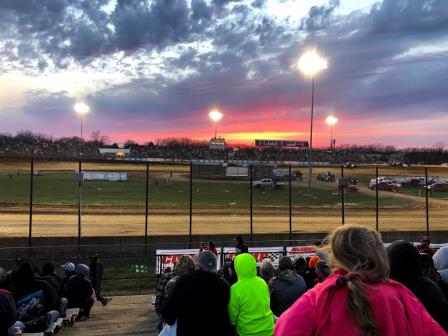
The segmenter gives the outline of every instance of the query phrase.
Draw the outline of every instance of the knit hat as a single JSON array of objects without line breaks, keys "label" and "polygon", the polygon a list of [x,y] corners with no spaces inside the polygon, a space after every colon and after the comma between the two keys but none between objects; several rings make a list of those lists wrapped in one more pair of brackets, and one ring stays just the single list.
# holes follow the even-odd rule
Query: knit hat
[{"label": "knit hat", "polygon": [[312,268],[316,268],[315,267],[317,263],[320,259],[319,256],[313,256],[309,259],[308,266],[310,269]]},{"label": "knit hat", "polygon": [[89,274],[90,270],[88,266],[84,264],[79,264],[77,265],[76,266],[76,273],[84,275],[86,278]]},{"label": "knit hat", "polygon": [[321,259],[319,260],[323,260],[327,262],[329,261],[329,257],[327,253],[323,250],[320,250],[320,249],[316,251],[315,254],[317,256]]},{"label": "knit hat", "polygon": [[206,250],[198,254],[196,258],[197,263],[201,270],[209,272],[215,272],[216,270],[217,264],[217,260],[215,255],[210,251]]},{"label": "knit hat", "polygon": [[72,262],[68,262],[63,265],[62,266],[63,269],[67,272],[71,272],[75,271],[75,266]]}]

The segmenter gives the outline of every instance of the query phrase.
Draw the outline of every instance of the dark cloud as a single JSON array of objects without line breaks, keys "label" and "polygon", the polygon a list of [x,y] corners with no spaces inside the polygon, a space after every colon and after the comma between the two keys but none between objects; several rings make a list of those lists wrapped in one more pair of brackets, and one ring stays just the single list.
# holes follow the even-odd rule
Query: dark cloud
[{"label": "dark cloud", "polygon": [[[96,117],[105,120],[139,120],[133,124],[136,128],[151,121],[170,121],[204,113],[213,105],[222,106],[228,114],[236,116],[241,111],[250,114],[259,109],[285,111],[299,117],[308,113],[309,82],[303,79],[293,66],[300,52],[307,46],[315,46],[329,58],[329,68],[316,78],[317,114],[333,109],[347,119],[364,114],[385,118],[416,117],[424,113],[429,116],[444,110],[448,103],[448,54],[400,56],[417,46],[437,43],[448,36],[448,2],[444,0],[385,0],[367,12],[355,12],[345,16],[338,16],[339,0],[330,0],[327,5],[312,7],[306,17],[298,23],[277,19],[262,11],[266,1],[251,1],[157,0],[153,1],[121,0],[110,14],[101,8],[107,1],[27,1],[28,7],[19,1],[0,1],[0,15],[13,28],[0,31],[8,46],[8,60],[21,63],[25,67],[43,69],[52,61],[59,67],[67,66],[73,58],[83,65],[122,49],[135,61],[131,69],[117,63],[117,72],[124,74],[132,70],[139,75],[129,77],[126,83],[107,87],[86,97],[95,110]],[[33,104],[40,109],[27,108],[27,113],[43,113],[45,106],[72,104],[63,92],[50,97],[39,92],[33,92]],[[160,71],[150,75],[145,71],[150,51],[160,52],[171,50],[158,66]],[[44,116],[54,115],[58,109],[51,109]],[[206,41],[207,48],[197,46]],[[7,27],[1,21],[0,27]]]},{"label": "dark cloud", "polygon": [[309,32],[313,32],[327,28],[330,24],[330,21],[334,11],[340,4],[340,0],[330,0],[328,5],[316,6],[312,6],[309,11],[308,15],[303,19],[302,18],[301,29],[305,30]]}]

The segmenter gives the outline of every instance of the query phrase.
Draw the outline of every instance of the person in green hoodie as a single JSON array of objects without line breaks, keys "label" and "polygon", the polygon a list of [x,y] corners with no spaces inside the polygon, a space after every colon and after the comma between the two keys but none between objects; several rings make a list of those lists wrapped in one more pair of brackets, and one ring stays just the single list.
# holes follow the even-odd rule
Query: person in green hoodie
[{"label": "person in green hoodie", "polygon": [[235,284],[231,286],[230,295],[230,300],[228,308],[230,322],[234,325],[239,336],[273,336],[274,321],[272,312],[270,309],[270,296],[268,287],[265,281],[257,276],[256,265],[256,259],[250,254],[246,253],[242,253],[234,259],[235,270],[239,279]]}]

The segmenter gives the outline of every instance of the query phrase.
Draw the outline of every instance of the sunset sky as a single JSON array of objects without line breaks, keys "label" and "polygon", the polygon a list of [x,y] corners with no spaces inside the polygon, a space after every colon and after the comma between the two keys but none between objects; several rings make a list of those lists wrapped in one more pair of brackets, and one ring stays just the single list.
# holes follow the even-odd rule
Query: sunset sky
[{"label": "sunset sky", "polygon": [[224,115],[217,132],[233,143],[250,143],[255,139],[308,139],[311,92],[310,80],[300,75],[296,65],[300,54],[309,48],[315,48],[328,59],[328,68],[316,78],[315,143],[319,146],[328,146],[330,129],[323,120],[332,113],[340,120],[333,130],[338,144],[392,144],[399,147],[430,146],[440,141],[448,142],[448,0],[441,0],[190,0],[0,0],[0,133],[15,133],[23,129],[59,137],[79,135],[79,117],[73,111],[74,102],[83,100],[92,108],[85,120],[85,135],[98,129],[115,143],[130,139],[143,142],[165,137],[187,137],[207,140],[213,135],[214,129],[207,112],[217,107]]}]

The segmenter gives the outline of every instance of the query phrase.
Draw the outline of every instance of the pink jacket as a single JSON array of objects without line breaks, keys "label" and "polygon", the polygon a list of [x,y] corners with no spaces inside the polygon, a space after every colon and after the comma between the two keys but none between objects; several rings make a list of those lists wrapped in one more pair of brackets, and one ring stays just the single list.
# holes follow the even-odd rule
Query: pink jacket
[{"label": "pink jacket", "polygon": [[[352,319],[348,309],[347,298],[348,290],[347,286],[341,286],[336,284],[337,279],[346,271],[338,270],[323,282],[318,284],[312,289],[307,292],[286,311],[280,317],[275,326],[275,336],[335,335],[361,335],[359,327]],[[375,318],[379,325],[381,336],[422,335],[428,336],[435,335],[447,335],[443,329],[430,316],[422,304],[406,287],[395,281],[390,280],[385,283],[371,284],[368,291]]]}]

